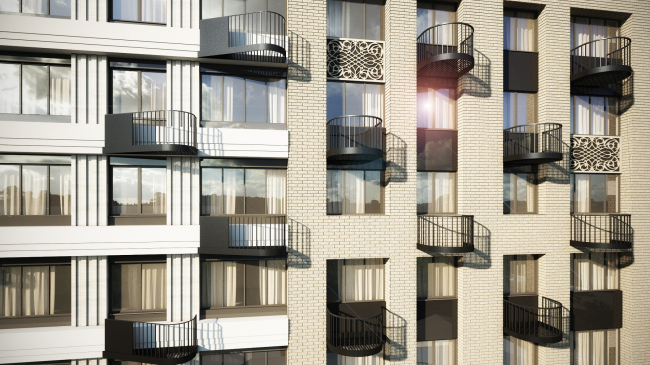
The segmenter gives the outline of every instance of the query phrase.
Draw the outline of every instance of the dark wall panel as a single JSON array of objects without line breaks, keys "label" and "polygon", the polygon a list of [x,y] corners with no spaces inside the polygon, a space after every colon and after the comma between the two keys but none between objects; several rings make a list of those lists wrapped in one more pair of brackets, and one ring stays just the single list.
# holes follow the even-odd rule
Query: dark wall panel
[{"label": "dark wall panel", "polygon": [[576,331],[581,331],[611,329],[622,328],[622,291],[618,290],[601,290],[597,291],[584,291],[571,293],[571,330]]},{"label": "dark wall panel", "polygon": [[457,338],[457,299],[434,299],[430,300],[418,301],[417,306],[417,341],[451,340]]},{"label": "dark wall panel", "polygon": [[432,171],[453,172],[457,171],[457,135],[457,131],[453,130],[440,130],[418,129],[417,134],[417,171]]},{"label": "dark wall panel", "polygon": [[524,52],[504,50],[504,91],[509,92],[521,92],[534,93],[538,92],[538,53],[532,52]]}]

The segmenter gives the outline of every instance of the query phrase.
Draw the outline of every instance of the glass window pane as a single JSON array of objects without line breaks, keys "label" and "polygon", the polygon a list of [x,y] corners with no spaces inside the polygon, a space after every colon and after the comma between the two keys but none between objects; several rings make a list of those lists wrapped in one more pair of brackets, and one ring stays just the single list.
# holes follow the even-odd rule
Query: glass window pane
[{"label": "glass window pane", "polygon": [[605,213],[605,175],[601,174],[591,174],[590,179],[590,213]]},{"label": "glass window pane", "polygon": [[112,171],[113,175],[112,184],[112,215],[131,215],[140,213],[138,198],[138,168],[128,167],[113,167]]},{"label": "glass window pane", "polygon": [[287,363],[286,351],[284,350],[280,350],[282,351],[271,351],[267,352],[267,365],[286,365]]},{"label": "glass window pane", "polygon": [[286,78],[281,80],[267,82],[267,123],[286,123]]},{"label": "glass window pane", "polygon": [[516,177],[516,188],[517,190],[516,195],[517,199],[516,204],[516,213],[523,213],[527,212],[527,183],[525,175],[517,174]]},{"label": "glass window pane", "polygon": [[344,37],[348,38],[365,39],[364,28],[364,3],[349,2],[345,2],[344,5],[345,11],[344,28],[345,26]]},{"label": "glass window pane", "polygon": [[20,183],[20,167],[17,165],[0,165],[0,216],[7,215],[20,215],[20,189],[19,191]]},{"label": "glass window pane", "polygon": [[138,21],[138,1],[130,0],[113,0],[113,19],[118,20],[134,21]]},{"label": "glass window pane", "polygon": [[285,214],[286,208],[286,170],[266,170],[266,214]]},{"label": "glass window pane", "polygon": [[265,288],[267,286],[260,283],[265,283],[264,277],[265,270],[260,266],[264,266],[264,261],[248,261],[246,264],[245,297],[247,306],[258,305],[262,305],[262,297],[266,298]]},{"label": "glass window pane", "polygon": [[58,166],[50,166],[50,176],[49,181],[50,185],[49,200],[50,207],[49,212],[50,215],[70,215],[71,189],[71,166]]},{"label": "glass window pane", "polygon": [[[20,65],[16,64],[0,63],[0,113],[9,113],[16,114],[20,113]],[[2,5],[0,5],[0,11],[2,11]]]},{"label": "glass window pane", "polygon": [[11,317],[12,316],[20,316],[22,306],[21,299],[22,267],[0,267],[0,317],[5,316]]},{"label": "glass window pane", "polygon": [[503,31],[504,41],[504,50],[516,50],[515,36],[516,34],[515,29],[516,23],[516,19],[512,17],[508,16],[504,16],[504,27]]},{"label": "glass window pane", "polygon": [[70,115],[70,98],[71,94],[70,83],[70,67],[58,67],[50,66],[50,115]]},{"label": "glass window pane", "polygon": [[111,312],[129,312],[141,310],[141,264],[115,264],[111,266]]},{"label": "glass window pane", "polygon": [[432,90],[425,88],[417,88],[417,128],[432,128],[433,105],[432,100]]},{"label": "glass window pane", "polygon": [[417,214],[429,214],[429,206],[431,198],[432,187],[430,183],[430,175],[433,173],[427,172],[417,172]]},{"label": "glass window pane", "polygon": [[246,353],[245,360],[245,365],[266,365],[266,353],[264,352],[248,352],[250,353]]},{"label": "glass window pane", "polygon": [[166,14],[167,0],[141,0],[141,21],[145,22],[164,23],[166,22]]},{"label": "glass window pane", "polygon": [[382,86],[378,84],[365,84],[364,97],[364,104],[363,102],[364,109],[363,114],[383,118],[383,99]]},{"label": "glass window pane", "polygon": [[528,98],[526,93],[516,93],[516,124],[514,125],[524,125],[530,123],[535,123],[531,120],[529,121],[528,115],[527,102]]},{"label": "glass window pane", "polygon": [[514,193],[511,182],[513,178],[513,174],[507,173],[503,173],[503,184],[504,188],[503,192],[504,214],[510,214],[514,209],[513,205]]},{"label": "glass window pane", "polygon": [[48,66],[22,65],[22,114],[29,114],[46,115],[48,112]]},{"label": "glass window pane", "polygon": [[245,176],[245,192],[246,196],[245,205],[246,203],[245,212],[247,214],[266,214],[266,171],[262,169],[246,169]]},{"label": "glass window pane", "polygon": [[50,266],[50,281],[51,285],[50,292],[50,314],[66,314],[71,313],[71,265],[62,265],[60,266]]},{"label": "glass window pane", "polygon": [[251,79],[246,79],[246,122],[255,122],[264,123],[266,114],[266,83],[263,81],[259,81]]},{"label": "glass window pane", "polygon": [[343,2],[335,0],[327,0],[327,37],[336,37],[338,38],[343,37]]},{"label": "glass window pane", "polygon": [[434,14],[433,10],[419,7],[423,4],[418,4],[417,15],[417,32],[418,36],[422,34],[425,30],[432,26],[433,26],[433,18]]},{"label": "glass window pane", "polygon": [[142,184],[141,189],[141,194],[142,214],[166,214],[166,169],[162,168],[142,168],[141,171]]},{"label": "glass window pane", "polygon": [[382,28],[381,9],[381,5],[373,4],[365,4],[365,39],[378,40],[382,40]]},{"label": "glass window pane", "polygon": [[167,93],[166,74],[163,72],[141,72],[142,84],[141,96],[142,98],[142,111],[166,110]]},{"label": "glass window pane", "polygon": [[[252,13],[256,12],[265,11],[266,9],[266,0],[246,0],[246,13]],[[230,0],[225,0],[228,1],[232,1]]]},{"label": "glass window pane", "polygon": [[225,271],[225,298],[226,306],[244,306],[245,290],[245,261],[224,261]]},{"label": "glass window pane", "polygon": [[242,351],[242,353],[238,353],[224,354],[223,357],[223,364],[226,365],[245,365],[245,355]]},{"label": "glass window pane", "polygon": [[0,1],[0,11],[7,12],[19,12],[20,10],[20,0],[2,0],[4,1]]},{"label": "glass window pane", "polygon": [[382,212],[381,185],[381,171],[366,171],[365,174],[366,185],[365,186],[365,214],[378,214]]},{"label": "glass window pane", "polygon": [[157,263],[155,264],[142,264],[142,310],[162,310],[166,309],[167,300],[166,299],[166,282],[167,278],[166,271],[166,263]]},{"label": "glass window pane", "polygon": [[343,200],[343,179],[344,171],[340,170],[327,170],[327,214],[342,214],[343,212],[342,208]]},{"label": "glass window pane", "polygon": [[224,0],[224,11],[223,16],[235,15],[239,14],[243,14],[247,11],[245,11],[245,6],[246,2],[243,0]]},{"label": "glass window pane", "polygon": [[47,213],[48,180],[47,175],[47,166],[33,166],[27,165],[22,167],[22,211],[23,215],[46,215]]},{"label": "glass window pane", "polygon": [[223,102],[222,89],[223,77],[216,75],[202,75],[202,110],[201,117],[203,121],[222,121],[222,112]]},{"label": "glass window pane", "polygon": [[222,169],[218,168],[202,168],[202,183],[201,187],[202,193],[202,201],[201,206],[203,215],[214,215],[223,214],[223,192]]},{"label": "glass window pane", "polygon": [[69,17],[71,16],[71,0],[50,0],[50,15]]},{"label": "glass window pane", "polygon": [[47,0],[22,0],[22,13],[33,14],[47,14]]},{"label": "glass window pane", "polygon": [[131,71],[113,70],[113,93],[113,114],[135,112],[139,111],[139,96],[138,92],[139,88],[138,79],[138,71]]},{"label": "glass window pane", "polygon": [[364,171],[349,170],[344,172],[344,189],[343,214],[365,214],[365,202],[364,195],[365,186]]},{"label": "glass window pane", "polygon": [[340,116],[344,116],[344,108],[343,95],[344,83],[338,82],[327,82],[327,120]]},{"label": "glass window pane", "polygon": [[244,122],[244,101],[245,95],[244,90],[244,79],[236,77],[224,76],[223,79],[223,121],[227,121]]},{"label": "glass window pane", "polygon": [[22,315],[26,316],[39,315],[45,315],[49,314],[49,266],[25,266],[22,270]]},{"label": "glass window pane", "polygon": [[217,262],[202,262],[202,275],[201,279],[202,287],[201,300],[202,304],[202,308],[207,308],[224,307],[224,263],[219,261]]},{"label": "glass window pane", "polygon": [[362,115],[364,111],[363,108],[364,84],[356,83],[345,83],[345,115]]},{"label": "glass window pane", "polygon": [[223,184],[224,214],[245,214],[244,182],[244,169],[223,169]]},{"label": "glass window pane", "polygon": [[212,18],[221,17],[223,12],[222,5],[222,0],[204,0],[201,2],[202,6],[202,11],[201,15],[202,19],[208,19]]},{"label": "glass window pane", "polygon": [[210,365],[224,365],[223,354],[206,353],[202,353],[200,356],[200,362],[201,364]]},{"label": "glass window pane", "polygon": [[456,210],[456,192],[455,173],[434,172],[433,174],[434,180],[432,185],[434,202],[434,213],[454,213]]},{"label": "glass window pane", "polygon": [[618,175],[607,175],[607,213],[619,213],[618,194]]}]

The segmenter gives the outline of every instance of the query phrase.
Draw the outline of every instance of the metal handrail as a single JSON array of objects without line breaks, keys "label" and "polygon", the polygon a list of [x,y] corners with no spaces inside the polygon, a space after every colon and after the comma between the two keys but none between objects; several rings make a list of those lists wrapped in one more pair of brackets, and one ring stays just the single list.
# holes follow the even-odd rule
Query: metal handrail
[{"label": "metal handrail", "polygon": [[157,145],[166,144],[187,145],[196,148],[197,140],[197,119],[195,115],[191,113],[177,110],[161,110],[157,111],[152,111],[136,112],[132,113],[133,145]]},{"label": "metal handrail", "polygon": [[571,240],[577,242],[582,242],[596,244],[627,243],[632,243],[631,214],[572,214],[571,223]]},{"label": "metal handrail", "polygon": [[383,140],[382,119],[378,117],[366,115],[347,115],[330,119],[327,123],[328,131],[327,150],[346,148],[370,148],[383,150]]},{"label": "metal handrail", "polygon": [[[269,11],[261,11],[257,12],[228,16],[228,47],[235,47],[260,44],[271,44],[286,49],[286,21],[284,16],[275,12]],[[259,50],[259,57],[272,56],[276,53],[269,50]]]},{"label": "metal handrail", "polygon": [[562,153],[562,125],[558,123],[538,123],[516,126],[504,129],[504,157],[508,156],[532,153]]},{"label": "metal handrail", "polygon": [[338,348],[342,348],[350,350],[366,350],[371,348],[375,348],[382,345],[384,341],[383,337],[383,312],[374,316],[363,318],[342,314],[338,315],[331,312],[328,307],[327,311],[328,317],[328,324],[327,340],[330,345]]},{"label": "metal handrail", "polygon": [[591,69],[604,66],[631,66],[631,39],[627,37],[608,37],[591,41],[578,46],[571,50],[572,61],[571,62],[571,76]]},{"label": "metal handrail", "polygon": [[474,244],[474,215],[418,215],[418,234],[417,243],[421,245],[450,248],[471,248]]},{"label": "metal handrail", "polygon": [[228,230],[229,238],[229,248],[256,249],[268,247],[286,247],[286,215],[227,215],[229,228]]},{"label": "metal handrail", "polygon": [[195,315],[191,320],[179,323],[167,324],[140,322],[133,322],[133,354],[139,356],[165,359],[182,358],[197,352],[197,318]]},{"label": "metal handrail", "polygon": [[541,307],[529,307],[516,304],[504,299],[504,328],[508,330],[526,337],[545,338],[549,339],[555,337],[562,336],[563,323],[562,310],[562,303],[542,296],[542,303]]},{"label": "metal handrail", "polygon": [[[436,25],[425,30],[418,36],[417,40],[418,48],[425,52],[418,52],[418,63],[424,61],[428,58],[435,55],[447,53],[463,53],[473,56],[474,51],[473,40],[474,28],[470,24],[459,22],[450,22]],[[427,53],[427,46],[435,46]]]}]

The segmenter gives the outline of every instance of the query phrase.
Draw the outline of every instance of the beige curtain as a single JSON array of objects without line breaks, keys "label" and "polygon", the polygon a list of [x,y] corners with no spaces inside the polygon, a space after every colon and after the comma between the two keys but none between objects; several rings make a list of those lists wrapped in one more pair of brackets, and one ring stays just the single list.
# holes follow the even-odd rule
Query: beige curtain
[{"label": "beige curtain", "polygon": [[269,260],[260,262],[259,279],[259,286],[261,301],[261,305],[286,305],[286,261],[282,260]]},{"label": "beige curtain", "polygon": [[286,170],[282,170],[268,169],[266,176],[266,193],[267,195],[266,214],[286,214]]},{"label": "beige curtain", "polygon": [[267,103],[267,112],[268,116],[267,119],[269,123],[286,123],[286,80],[279,80],[277,81],[267,82],[267,90],[268,94]]},{"label": "beige curtain", "polygon": [[19,215],[20,213],[20,167],[17,165],[0,165],[0,197],[2,200],[0,215]]},{"label": "beige curtain", "polygon": [[22,167],[22,181],[23,203],[23,215],[47,215],[47,166],[34,166],[26,165]]},{"label": "beige curtain", "polygon": [[537,365],[537,347],[534,343],[515,338],[507,335],[504,339],[504,365]]},{"label": "beige curtain", "polygon": [[575,332],[573,342],[573,360],[574,365],[619,365],[619,347],[618,345],[619,329],[611,329],[613,330],[587,331]]},{"label": "beige curtain", "polygon": [[456,210],[456,180],[455,182],[456,174],[454,173],[437,172],[431,173],[430,178],[432,179],[431,184],[434,196],[432,196],[433,200],[431,200],[434,210],[430,213],[454,213]]},{"label": "beige curtain", "polygon": [[365,184],[364,171],[349,170],[344,173],[344,207],[343,214],[365,214]]},{"label": "beige curtain", "polygon": [[22,274],[22,315],[26,316],[39,315],[45,315],[49,314],[49,303],[48,299],[49,293],[49,266],[24,266]]},{"label": "beige curtain", "polygon": [[381,353],[369,356],[363,357],[349,357],[333,353],[328,353],[328,357],[327,362],[328,365],[383,365],[384,363],[383,354]]},{"label": "beige curtain", "polygon": [[238,278],[238,263],[233,261],[223,261],[225,275],[224,276],[224,306],[235,306],[238,304],[237,299],[237,283],[238,279],[243,281],[243,278]]},{"label": "beige curtain", "polygon": [[537,188],[533,180],[534,179],[533,175],[524,175],[523,177],[526,182],[526,213],[535,213],[537,209]]},{"label": "beige curtain", "polygon": [[440,297],[456,297],[456,270],[453,257],[437,257],[435,258],[418,258],[417,265],[417,295],[418,299],[428,299]]},{"label": "beige curtain", "polygon": [[70,67],[58,67],[50,66],[50,115],[70,115],[70,101],[71,97],[70,78]]},{"label": "beige curtain", "polygon": [[167,290],[166,281],[167,277],[166,272],[166,263],[157,263],[155,264],[142,264],[142,310],[162,310],[166,309],[166,288]]},{"label": "beige curtain", "polygon": [[339,276],[342,284],[338,286],[343,289],[342,301],[384,300],[384,266],[383,259],[351,259],[349,260],[344,260],[342,267],[342,275]]},{"label": "beige curtain", "polygon": [[537,261],[533,259],[531,255],[518,255],[510,259],[509,268],[510,294],[526,294],[537,293]]},{"label": "beige curtain", "polygon": [[21,285],[21,267],[0,267],[0,316],[17,316],[22,315],[20,311],[22,306],[20,289]]},{"label": "beige curtain", "polygon": [[224,279],[223,262],[203,262],[202,267],[202,308],[224,307]]}]

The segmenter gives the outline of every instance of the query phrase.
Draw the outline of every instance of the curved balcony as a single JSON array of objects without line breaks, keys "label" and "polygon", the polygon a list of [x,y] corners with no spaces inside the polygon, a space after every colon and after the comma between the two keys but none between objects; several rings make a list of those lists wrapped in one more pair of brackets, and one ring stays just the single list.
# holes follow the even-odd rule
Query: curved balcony
[{"label": "curved balcony", "polygon": [[287,40],[286,31],[286,22],[284,16],[274,12],[266,11],[257,12],[200,20],[200,46],[199,57],[210,57],[245,61],[262,62],[285,63],[286,59]]},{"label": "curved balcony", "polygon": [[154,364],[167,365],[181,364],[189,361],[195,357],[198,351],[197,340],[197,321],[196,316],[191,320],[179,323],[167,324],[136,322],[110,319],[105,320],[105,349],[103,357],[108,359],[139,362]]},{"label": "curved balcony", "polygon": [[451,22],[437,25],[427,29],[418,36],[417,41],[417,65],[418,79],[435,78],[442,78],[457,79],[471,70],[474,66],[474,55],[473,38],[474,28],[469,24],[457,22]]},{"label": "curved balcony", "polygon": [[333,314],[328,307],[327,312],[327,346],[330,351],[344,356],[357,357],[362,357],[374,355],[382,351],[384,340],[384,316],[383,312],[370,317],[362,318],[343,313]]},{"label": "curved balcony", "polygon": [[377,117],[365,115],[350,115],[330,119],[327,123],[328,138],[327,139],[327,159],[330,161],[341,161],[364,162],[376,160],[383,157],[384,151],[384,130],[382,127],[382,119]]},{"label": "curved balcony", "polygon": [[570,243],[572,247],[579,248],[595,249],[624,250],[632,248],[632,238],[631,215],[627,214],[571,214],[571,239]]},{"label": "curved balcony", "polygon": [[632,74],[631,61],[631,39],[624,37],[610,37],[596,40],[583,44],[571,50],[571,80],[572,86],[587,87],[597,88],[619,82],[627,78]]},{"label": "curved balcony", "polygon": [[191,113],[174,110],[166,110],[162,111],[152,111],[105,115],[105,146],[103,150],[104,154],[133,154],[156,155],[197,155],[197,124],[196,117]]},{"label": "curved balcony", "polygon": [[227,256],[265,257],[286,257],[287,253],[286,249],[287,235],[287,219],[285,215],[243,215],[201,216],[199,221],[200,225],[200,241],[199,254],[207,254]]},{"label": "curved balcony", "polygon": [[562,150],[562,125],[557,123],[537,123],[517,126],[504,129],[504,166],[537,165],[552,162],[561,161],[563,157]]},{"label": "curved balcony", "polygon": [[426,252],[451,253],[465,253],[474,251],[474,216],[468,215],[418,215],[418,237],[417,248]]},{"label": "curved balcony", "polygon": [[530,307],[519,305],[504,299],[504,334],[512,336],[524,340],[536,343],[556,343],[562,341],[563,333],[562,303],[553,300],[542,296],[542,307]]}]

